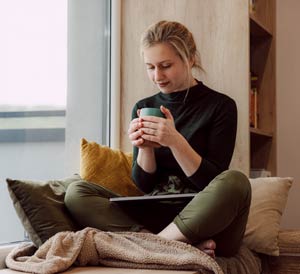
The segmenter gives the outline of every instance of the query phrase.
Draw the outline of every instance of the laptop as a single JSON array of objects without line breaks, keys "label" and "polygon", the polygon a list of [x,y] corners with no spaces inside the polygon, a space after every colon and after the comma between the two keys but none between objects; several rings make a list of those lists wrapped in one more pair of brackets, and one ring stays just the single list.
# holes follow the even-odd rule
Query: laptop
[{"label": "laptop", "polygon": [[184,193],[182,194],[174,194],[158,195],[154,195],[134,196],[118,197],[114,197],[109,199],[111,202],[122,203],[142,202],[142,203],[146,202],[161,201],[174,201],[178,200],[185,201],[189,201],[198,194],[196,193]]}]

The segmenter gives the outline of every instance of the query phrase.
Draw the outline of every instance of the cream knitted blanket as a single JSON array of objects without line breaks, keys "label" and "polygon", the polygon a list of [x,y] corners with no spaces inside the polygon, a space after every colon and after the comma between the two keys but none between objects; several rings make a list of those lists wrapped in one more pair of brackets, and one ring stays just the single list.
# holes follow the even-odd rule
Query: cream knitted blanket
[{"label": "cream knitted blanket", "polygon": [[[188,270],[197,270],[202,274],[214,273],[219,274],[227,273],[228,267],[226,260],[222,259],[218,262],[194,247],[190,245],[176,241],[170,241],[153,234],[132,232],[105,232],[92,228],[86,228],[77,232],[62,232],[58,233],[45,242],[41,247],[37,249],[31,244],[24,244],[12,250],[6,259],[7,266],[12,269],[25,272],[47,274],[61,272],[73,265],[81,266],[94,265],[129,268],[165,269]],[[231,273],[248,274],[254,274],[259,273],[260,267],[252,263],[250,271],[239,270]],[[220,264],[225,271],[221,270]],[[253,253],[249,252],[248,256]]]}]

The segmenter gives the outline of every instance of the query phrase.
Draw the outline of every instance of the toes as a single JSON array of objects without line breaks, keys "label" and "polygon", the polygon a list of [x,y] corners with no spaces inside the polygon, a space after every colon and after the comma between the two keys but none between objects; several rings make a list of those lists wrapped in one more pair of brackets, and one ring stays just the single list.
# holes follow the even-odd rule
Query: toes
[{"label": "toes", "polygon": [[215,254],[214,250],[208,249],[204,249],[203,252],[210,256],[210,257],[215,258]]},{"label": "toes", "polygon": [[209,249],[213,250],[216,249],[216,244],[213,240],[209,239],[211,240],[207,240],[202,242],[197,245],[198,248],[201,249]]},{"label": "toes", "polygon": [[204,242],[204,247],[210,249],[216,249],[216,245],[215,241],[211,240],[206,240],[208,241]]}]

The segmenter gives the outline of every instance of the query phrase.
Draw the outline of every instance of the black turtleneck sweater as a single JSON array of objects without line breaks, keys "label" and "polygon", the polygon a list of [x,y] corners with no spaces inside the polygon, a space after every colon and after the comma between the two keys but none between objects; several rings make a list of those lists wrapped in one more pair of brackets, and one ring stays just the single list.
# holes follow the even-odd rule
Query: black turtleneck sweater
[{"label": "black turtleneck sweater", "polygon": [[149,193],[154,189],[155,185],[171,175],[181,178],[183,183],[197,191],[201,191],[211,180],[223,171],[228,169],[232,156],[235,144],[237,125],[237,109],[234,100],[224,94],[215,91],[205,86],[201,81],[195,86],[191,87],[187,96],[185,103],[183,103],[187,90],[166,94],[160,92],[137,102],[132,111],[132,118],[137,118],[137,109],[145,107],[154,107],[158,108],[162,105],[170,110],[174,118],[176,128],[185,138],[193,148],[202,158],[201,164],[194,174],[189,177],[186,176],[179,165],[176,161],[170,149],[165,147],[155,149],[155,155],[157,168],[155,173],[146,173],[137,163],[138,148],[134,147],[133,154],[133,162],[132,177],[137,187],[145,193]]}]

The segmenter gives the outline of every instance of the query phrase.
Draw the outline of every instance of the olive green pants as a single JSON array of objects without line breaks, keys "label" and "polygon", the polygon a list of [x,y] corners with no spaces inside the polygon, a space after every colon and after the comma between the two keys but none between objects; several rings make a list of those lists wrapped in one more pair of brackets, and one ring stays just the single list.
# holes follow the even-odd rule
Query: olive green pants
[{"label": "olive green pants", "polygon": [[68,188],[65,197],[65,204],[76,222],[83,227],[94,227],[106,231],[138,231],[142,228],[147,228],[156,234],[173,221],[180,231],[193,243],[198,243],[204,240],[213,239],[216,243],[216,254],[219,256],[233,256],[238,250],[242,241],[247,221],[251,199],[251,188],[248,178],[240,172],[236,171],[225,171],[219,175],[202,191],[197,194],[190,202],[176,201],[175,202],[165,201],[138,204],[119,205],[108,200],[108,198],[117,196],[112,192],[96,184],[84,182],[74,182]]}]

